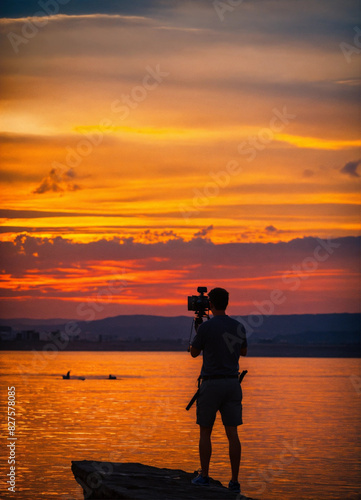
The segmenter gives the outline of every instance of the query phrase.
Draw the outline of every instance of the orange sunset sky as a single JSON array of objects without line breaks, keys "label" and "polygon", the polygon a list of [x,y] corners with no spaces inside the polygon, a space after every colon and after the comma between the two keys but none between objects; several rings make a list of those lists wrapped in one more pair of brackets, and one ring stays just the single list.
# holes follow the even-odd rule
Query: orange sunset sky
[{"label": "orange sunset sky", "polygon": [[359,260],[360,243],[360,81],[361,35],[357,0],[299,1],[295,0],[191,1],[64,1],[5,1],[1,9],[2,81],[1,102],[1,250],[2,296],[1,317],[62,318],[81,319],[85,304],[94,309],[97,319],[118,314],[186,314],[186,296],[195,293],[197,285],[226,287],[231,293],[230,314],[249,314],[282,292],[282,299],[272,305],[274,314],[344,312],[359,312],[360,297]]}]

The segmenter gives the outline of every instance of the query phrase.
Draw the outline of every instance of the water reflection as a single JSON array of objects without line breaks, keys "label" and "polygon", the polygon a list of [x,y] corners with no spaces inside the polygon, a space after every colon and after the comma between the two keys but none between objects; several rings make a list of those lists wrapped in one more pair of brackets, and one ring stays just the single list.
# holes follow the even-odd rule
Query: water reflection
[{"label": "water reflection", "polygon": [[[59,493],[81,500],[80,489],[75,482],[70,469],[71,460],[91,460],[140,462],[161,467],[178,468],[190,471],[198,469],[198,429],[195,423],[195,408],[186,413],[185,407],[195,390],[201,360],[193,360],[185,353],[115,353],[83,352],[61,353],[39,373],[32,372],[32,352],[3,352],[0,378],[2,395],[9,385],[16,385],[17,411],[17,499],[60,497]],[[243,365],[249,372],[243,383],[245,424],[240,431],[242,442],[242,477],[245,491],[260,498],[285,500],[297,496],[298,500],[344,498],[357,490],[359,482],[360,448],[360,398],[350,381],[350,375],[360,375],[359,359],[328,359],[248,358]],[[214,428],[211,475],[226,484],[230,477],[227,442],[219,417]],[[86,380],[63,380],[61,376],[69,370],[76,375],[84,375]],[[117,380],[108,380],[109,373],[116,375]],[[2,465],[2,475],[9,471]],[[21,366],[22,373],[17,372],[16,366]],[[2,413],[5,407],[2,399]]]}]

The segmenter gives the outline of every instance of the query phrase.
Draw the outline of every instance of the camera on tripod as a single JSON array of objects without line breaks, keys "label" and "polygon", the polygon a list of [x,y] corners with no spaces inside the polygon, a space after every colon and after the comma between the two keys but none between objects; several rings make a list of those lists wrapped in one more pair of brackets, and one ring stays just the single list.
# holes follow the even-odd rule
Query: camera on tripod
[{"label": "camera on tripod", "polygon": [[201,287],[201,286],[197,288],[198,296],[196,295],[188,296],[188,310],[196,312],[196,317],[200,318],[205,317],[209,317],[209,299],[207,295],[205,295],[207,292],[207,287]]},{"label": "camera on tripod", "polygon": [[189,340],[188,352],[190,351],[192,332],[194,326],[197,332],[198,327],[203,321],[203,317],[209,319],[209,299],[207,295],[205,295],[207,292],[207,287],[198,287],[197,291],[199,295],[188,296],[188,311],[194,311],[196,316],[192,321],[192,323]]}]

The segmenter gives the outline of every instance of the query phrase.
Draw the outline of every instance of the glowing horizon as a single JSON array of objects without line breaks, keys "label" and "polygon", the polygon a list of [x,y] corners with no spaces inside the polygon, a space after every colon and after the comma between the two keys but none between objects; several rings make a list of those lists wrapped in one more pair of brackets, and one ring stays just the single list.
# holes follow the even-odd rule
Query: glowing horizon
[{"label": "glowing horizon", "polygon": [[[308,10],[279,0],[267,24],[270,6],[262,0],[224,10],[224,19],[214,6],[200,1],[169,6],[155,1],[151,7],[128,5],[116,12],[104,1],[101,12],[93,12],[91,6],[59,6],[59,13],[41,18],[23,7],[0,20],[3,49],[1,141],[2,145],[2,199],[0,243],[3,249],[3,317],[21,315],[23,309],[34,315],[55,314],[66,305],[69,316],[74,305],[95,293],[108,278],[106,259],[97,254],[96,263],[86,257],[96,245],[131,243],[145,251],[141,262],[112,258],[114,267],[126,267],[131,288],[114,302],[135,311],[145,308],[179,313],[183,294],[192,293],[192,255],[182,256],[187,246],[203,240],[204,251],[211,252],[212,245],[225,250],[229,245],[262,244],[267,256],[267,244],[278,245],[280,253],[276,275],[270,261],[266,272],[246,283],[243,262],[232,273],[251,295],[241,298],[230,276],[224,271],[223,284],[235,290],[235,302],[244,312],[263,291],[253,284],[260,281],[264,291],[272,289],[275,277],[282,275],[282,258],[295,265],[300,259],[291,242],[319,238],[326,240],[360,236],[360,152],[358,91],[360,84],[358,62],[359,54],[351,13],[355,7],[338,2],[310,5]],[[350,311],[358,310],[355,273],[360,269],[353,252],[341,252],[327,271],[319,269],[297,294],[299,305],[292,298],[292,310],[309,311],[310,303],[306,291],[313,296],[324,293],[324,300],[310,306],[316,311],[338,310],[337,293],[331,294],[344,272],[343,296],[348,298]],[[167,268],[153,270],[154,258],[161,258],[161,245],[174,244],[176,254]],[[68,249],[83,248],[83,259],[62,263],[58,244]],[[45,253],[36,261],[36,246],[56,255],[50,267],[43,267]],[[203,268],[199,278],[210,283],[216,278]],[[18,251],[25,263],[17,273],[11,263],[19,258]],[[168,283],[174,298],[165,297],[162,283]],[[133,292],[151,284],[152,294]],[[284,247],[291,251],[292,258],[282,254]],[[251,257],[249,265],[256,270],[257,262]],[[346,260],[352,254],[353,271]],[[217,274],[216,282],[222,284],[222,273]],[[317,23],[322,10],[323,24]]]}]

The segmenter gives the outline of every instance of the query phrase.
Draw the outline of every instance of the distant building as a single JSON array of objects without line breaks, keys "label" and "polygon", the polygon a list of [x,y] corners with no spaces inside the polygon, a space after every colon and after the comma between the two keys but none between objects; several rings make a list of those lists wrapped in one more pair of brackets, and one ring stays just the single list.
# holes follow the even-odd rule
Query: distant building
[{"label": "distant building", "polygon": [[102,340],[106,342],[114,342],[120,340],[121,340],[117,335],[107,334],[103,334],[102,336]]},{"label": "distant building", "polygon": [[12,330],[12,327],[3,325],[1,326],[0,327],[0,339],[3,340],[13,340],[15,336],[15,334]]},{"label": "distant building", "polygon": [[39,332],[38,332],[34,330],[26,330],[24,331],[18,332],[16,335],[16,340],[23,340],[34,341],[38,341],[40,337]]},{"label": "distant building", "polygon": [[66,342],[66,341],[70,342],[79,340],[79,335],[77,334],[71,335],[67,335],[66,333],[59,330],[57,330],[49,333],[49,339],[52,340],[57,339],[61,342]]}]

